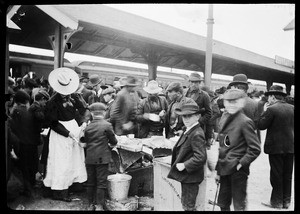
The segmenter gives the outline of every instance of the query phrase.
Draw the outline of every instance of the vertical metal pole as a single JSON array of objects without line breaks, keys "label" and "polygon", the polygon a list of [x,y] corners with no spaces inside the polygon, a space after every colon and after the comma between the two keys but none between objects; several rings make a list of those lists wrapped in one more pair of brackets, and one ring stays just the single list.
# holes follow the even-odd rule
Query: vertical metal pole
[{"label": "vertical metal pole", "polygon": [[211,82],[212,66],[212,47],[213,29],[214,20],[213,17],[213,5],[211,4],[209,4],[208,18],[207,21],[207,29],[206,48],[206,53],[205,68],[205,72],[204,77],[205,85],[209,87],[211,86]]},{"label": "vertical metal pole", "polygon": [[60,24],[57,24],[57,26],[55,30],[54,45],[54,69],[61,67],[63,67],[63,59],[64,53],[63,38],[62,28]]}]

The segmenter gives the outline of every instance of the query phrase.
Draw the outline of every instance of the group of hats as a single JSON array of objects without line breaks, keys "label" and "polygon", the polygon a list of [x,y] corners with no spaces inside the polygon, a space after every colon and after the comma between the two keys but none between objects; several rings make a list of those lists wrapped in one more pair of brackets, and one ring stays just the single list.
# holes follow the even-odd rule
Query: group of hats
[{"label": "group of hats", "polygon": [[[278,95],[287,96],[287,95],[284,91],[282,86],[276,85],[272,85],[268,91],[266,92],[265,93],[266,96],[273,95]],[[249,84],[247,77],[245,74],[237,74],[233,77],[233,81],[229,83],[229,87],[230,86],[237,84]]]},{"label": "group of hats", "polygon": [[[62,68],[57,68],[52,71],[50,73],[48,78],[50,86],[57,92],[61,94],[66,95],[74,93],[77,89],[79,85],[79,78],[77,73],[73,70],[69,68],[65,67],[60,67]],[[136,86],[138,85],[136,77],[128,76],[127,77],[122,79],[122,86]],[[92,87],[97,85],[101,83],[103,81],[102,80],[99,75],[95,74],[93,74],[89,77],[89,81],[87,84]],[[103,86],[103,89],[109,88],[108,86]]]}]

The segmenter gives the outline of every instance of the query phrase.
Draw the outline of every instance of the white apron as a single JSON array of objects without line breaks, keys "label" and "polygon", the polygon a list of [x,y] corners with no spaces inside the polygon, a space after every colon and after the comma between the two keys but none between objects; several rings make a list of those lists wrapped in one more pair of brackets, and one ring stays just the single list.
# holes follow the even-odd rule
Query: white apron
[{"label": "white apron", "polygon": [[[60,190],[69,189],[67,188],[73,184],[71,183],[77,182],[81,183],[87,181],[87,174],[85,166],[85,162],[84,149],[77,144],[74,140],[69,137],[65,137],[52,130],[51,129],[49,140],[49,152],[47,162],[47,170],[45,179],[43,180],[45,187],[51,187],[52,190]],[[65,127],[74,134],[76,139],[78,140],[81,128],[80,128],[77,123],[74,119],[70,121],[58,121]]]}]

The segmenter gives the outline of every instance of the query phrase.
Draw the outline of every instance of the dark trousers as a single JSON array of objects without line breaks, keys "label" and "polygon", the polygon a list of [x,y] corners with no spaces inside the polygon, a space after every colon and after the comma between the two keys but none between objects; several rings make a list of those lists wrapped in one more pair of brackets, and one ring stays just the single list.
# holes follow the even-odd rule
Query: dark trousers
[{"label": "dark trousers", "polygon": [[195,211],[196,209],[195,205],[196,203],[196,199],[198,194],[199,188],[199,184],[201,183],[181,183],[182,194],[181,195],[181,200],[182,206],[185,211]]},{"label": "dark trousers", "polygon": [[290,153],[288,154],[269,154],[269,161],[271,170],[270,171],[270,181],[272,188],[271,198],[270,201],[271,205],[280,207],[285,206],[289,206],[291,199],[291,195],[292,177],[294,158],[294,154]]},{"label": "dark trousers", "polygon": [[247,201],[246,196],[247,198],[247,183],[248,175],[246,171],[242,167],[240,170],[230,175],[222,176],[220,176],[220,187],[218,199],[218,204],[220,205],[221,211],[230,211],[231,200],[232,201],[233,199],[234,210],[237,211],[242,210],[246,210]]},{"label": "dark trousers", "polygon": [[33,186],[35,183],[35,174],[37,173],[38,169],[38,149],[36,145],[28,145],[20,144],[20,159],[19,161],[22,174],[23,178],[24,190],[27,191],[32,191]]},{"label": "dark trousers", "polygon": [[107,187],[108,168],[108,164],[86,164],[87,175],[88,177],[86,185],[87,186],[87,190],[88,200],[90,204],[97,204],[104,205],[104,201],[105,191]]}]

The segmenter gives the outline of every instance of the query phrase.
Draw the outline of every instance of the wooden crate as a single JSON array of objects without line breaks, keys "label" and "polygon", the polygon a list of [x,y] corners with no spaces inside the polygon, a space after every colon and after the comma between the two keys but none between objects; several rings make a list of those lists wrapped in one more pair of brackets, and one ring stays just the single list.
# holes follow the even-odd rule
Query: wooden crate
[{"label": "wooden crate", "polygon": [[[157,158],[153,160],[154,178],[154,211],[183,211],[181,202],[180,197],[181,199],[181,186],[180,182],[178,182],[172,179],[166,178],[170,170],[170,166],[171,158],[170,156],[167,157]],[[199,192],[196,201],[196,209],[199,211],[204,211],[205,209],[206,181],[206,177],[199,186]],[[206,173],[206,166],[205,168],[205,175]]]}]

